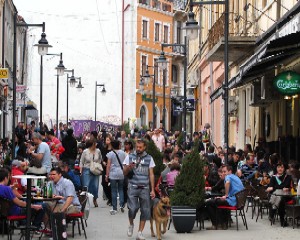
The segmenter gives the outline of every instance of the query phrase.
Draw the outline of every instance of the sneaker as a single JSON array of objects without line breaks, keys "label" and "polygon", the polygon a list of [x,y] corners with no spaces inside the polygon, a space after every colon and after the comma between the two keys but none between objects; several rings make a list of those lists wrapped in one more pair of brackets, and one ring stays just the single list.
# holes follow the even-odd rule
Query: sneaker
[{"label": "sneaker", "polygon": [[142,233],[142,232],[139,231],[137,235],[136,240],[145,240],[145,238]]},{"label": "sneaker", "polygon": [[112,210],[114,209],[110,210],[110,214],[113,215],[117,214],[117,210]]},{"label": "sneaker", "polygon": [[128,228],[127,235],[128,237],[132,237],[133,233],[134,225],[130,225]]},{"label": "sneaker", "polygon": [[124,213],[124,207],[120,207],[121,212]]}]

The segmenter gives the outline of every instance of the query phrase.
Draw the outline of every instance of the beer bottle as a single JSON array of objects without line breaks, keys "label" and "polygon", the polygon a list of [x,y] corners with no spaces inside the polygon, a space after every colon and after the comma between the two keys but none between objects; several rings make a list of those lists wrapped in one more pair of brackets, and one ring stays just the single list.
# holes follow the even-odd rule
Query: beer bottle
[{"label": "beer bottle", "polygon": [[43,197],[46,198],[47,198],[47,184],[45,181],[43,188]]},{"label": "beer bottle", "polygon": [[37,182],[37,187],[40,188],[42,187],[41,179],[38,179]]},{"label": "beer bottle", "polygon": [[49,181],[48,186],[47,192],[48,198],[52,198],[53,196],[52,182],[50,182]]}]

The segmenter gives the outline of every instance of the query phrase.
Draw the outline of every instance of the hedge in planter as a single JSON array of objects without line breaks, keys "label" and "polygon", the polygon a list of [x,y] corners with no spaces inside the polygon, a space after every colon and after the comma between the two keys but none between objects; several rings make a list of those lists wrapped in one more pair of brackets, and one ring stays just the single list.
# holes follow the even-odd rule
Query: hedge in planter
[{"label": "hedge in planter", "polygon": [[203,170],[204,162],[203,157],[199,155],[199,153],[197,150],[198,142],[193,149],[191,153],[188,154],[184,157],[182,167],[179,175],[177,176],[175,186],[171,196],[171,204],[175,206],[190,206],[196,208],[203,204],[204,200],[204,185],[205,183],[204,178],[204,174]]},{"label": "hedge in planter", "polygon": [[[193,228],[196,217],[196,209],[202,205],[204,201],[204,177],[203,168],[204,162],[203,157],[199,155],[198,148],[198,143],[197,143],[190,154],[189,154],[184,157],[182,167],[180,173],[176,178],[174,190],[171,194],[171,200],[173,219],[173,223],[175,228],[177,232],[190,232]],[[187,218],[188,213],[191,213],[191,218]],[[183,208],[179,210],[179,206],[182,206]]]}]

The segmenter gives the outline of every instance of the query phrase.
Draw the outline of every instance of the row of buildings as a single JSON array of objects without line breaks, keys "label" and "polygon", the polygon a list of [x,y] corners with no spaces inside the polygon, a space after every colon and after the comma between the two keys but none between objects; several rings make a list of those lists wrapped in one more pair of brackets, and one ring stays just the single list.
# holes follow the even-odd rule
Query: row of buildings
[{"label": "row of buildings", "polygon": [[[25,23],[24,19],[19,15],[17,15],[17,10],[12,0],[1,0],[0,3],[0,68],[1,73],[0,86],[0,138],[10,137],[12,132],[13,108],[12,104],[13,92],[12,93],[13,85],[13,61],[14,27],[15,15],[17,23]],[[16,70],[17,84],[16,105],[16,122],[21,121],[29,121],[37,118],[37,113],[36,106],[26,95],[28,76],[28,58],[29,54],[28,49],[28,32],[26,27],[16,27],[16,34],[17,43],[16,52]],[[2,74],[2,69],[5,69],[5,74]],[[8,73],[6,76],[6,70]]]},{"label": "row of buildings", "polygon": [[[258,141],[263,142],[270,152],[278,152],[288,160],[299,159],[299,130],[300,126],[299,109],[300,80],[297,72],[300,72],[299,50],[300,22],[300,3],[295,0],[231,0],[229,4],[229,113],[229,144],[241,149],[248,143],[255,146]],[[124,0],[124,26],[125,30],[124,41],[124,55],[126,60],[124,64],[124,119],[134,116],[139,120],[141,125],[152,126],[153,112],[155,113],[155,126],[161,126],[165,100],[166,111],[165,116],[165,129],[170,130],[182,129],[182,113],[181,108],[183,92],[184,72],[184,59],[180,47],[163,48],[169,61],[166,71],[154,71],[155,61],[160,55],[162,43],[183,44],[185,32],[182,28],[186,21],[186,13],[189,9],[189,1],[181,0],[144,0],[128,1]],[[222,146],[224,142],[224,124],[225,120],[223,92],[224,74],[224,5],[212,4],[192,7],[197,19],[200,24],[200,30],[197,40],[188,40],[188,55],[187,98],[192,107],[188,109],[187,118],[187,132],[191,133],[202,129],[207,122],[211,125],[211,138],[215,145]],[[150,75],[155,75],[156,85],[154,97],[151,81],[142,91],[138,91],[141,80],[146,70],[148,64]],[[155,111],[153,111],[152,101],[155,96]],[[280,80],[278,84],[274,84],[276,79]]]}]

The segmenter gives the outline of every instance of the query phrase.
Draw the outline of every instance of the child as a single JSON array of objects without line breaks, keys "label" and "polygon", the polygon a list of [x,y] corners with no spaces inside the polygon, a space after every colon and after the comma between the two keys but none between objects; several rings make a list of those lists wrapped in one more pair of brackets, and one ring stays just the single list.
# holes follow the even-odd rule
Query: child
[{"label": "child", "polygon": [[170,168],[170,172],[167,175],[167,184],[169,187],[173,187],[175,184],[175,180],[178,175],[180,171],[180,164],[176,163],[173,163]]}]

